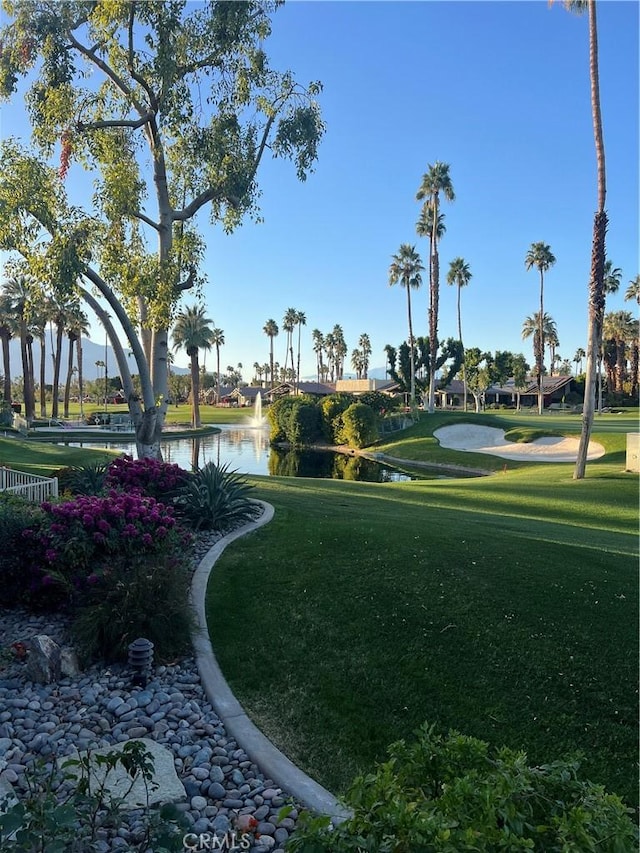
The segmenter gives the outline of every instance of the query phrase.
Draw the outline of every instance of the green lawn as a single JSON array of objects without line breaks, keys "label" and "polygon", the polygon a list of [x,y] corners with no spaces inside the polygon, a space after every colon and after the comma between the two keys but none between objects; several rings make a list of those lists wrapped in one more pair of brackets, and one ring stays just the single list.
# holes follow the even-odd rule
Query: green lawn
[{"label": "green lawn", "polygon": [[[382,484],[256,477],[257,494],[276,506],[273,523],[229,547],[213,572],[208,595],[209,626],[215,651],[234,691],[261,728],[298,764],[335,792],[342,792],[354,774],[383,757],[388,742],[408,735],[424,720],[527,751],[532,761],[544,762],[578,749],[585,753],[585,774],[637,803],[638,478],[624,472],[625,422],[593,434],[608,449],[605,458],[587,465],[587,479],[572,480],[573,465],[507,463],[494,457],[439,450],[430,432],[456,416],[444,413],[429,417],[380,450],[410,459],[494,467],[496,474],[485,478]],[[579,417],[549,416],[549,428],[570,433],[580,429]],[[481,423],[527,427],[527,416],[499,418],[483,415]],[[528,426],[541,427],[540,419],[534,416]]]}]

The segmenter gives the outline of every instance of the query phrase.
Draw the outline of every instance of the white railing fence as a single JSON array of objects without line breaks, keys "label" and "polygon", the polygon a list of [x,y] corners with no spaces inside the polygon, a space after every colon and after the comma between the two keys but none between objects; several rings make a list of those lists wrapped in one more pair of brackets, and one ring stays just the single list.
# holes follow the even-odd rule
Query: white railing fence
[{"label": "white railing fence", "polygon": [[13,470],[0,465],[0,490],[23,497],[28,500],[39,503],[50,498],[58,497],[58,481],[56,477],[50,478]]}]

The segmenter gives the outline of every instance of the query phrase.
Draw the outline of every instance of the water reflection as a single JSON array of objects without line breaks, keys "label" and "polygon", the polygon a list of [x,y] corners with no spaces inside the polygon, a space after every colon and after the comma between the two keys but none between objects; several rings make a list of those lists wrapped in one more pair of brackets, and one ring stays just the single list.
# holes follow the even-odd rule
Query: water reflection
[{"label": "water reflection", "polygon": [[[328,478],[374,482],[385,482],[416,479],[410,475],[400,472],[382,464],[359,456],[350,456],[329,451],[305,450],[301,451],[283,450],[269,447],[269,430],[220,424],[220,432],[193,439],[178,439],[161,442],[163,460],[177,464],[188,470],[212,462],[218,465],[228,464],[230,468],[246,474],[279,476]],[[85,445],[111,448],[135,456],[136,451],[134,442],[92,442]],[[83,443],[71,443],[75,446],[83,446]],[[425,473],[424,478],[432,476]]]}]

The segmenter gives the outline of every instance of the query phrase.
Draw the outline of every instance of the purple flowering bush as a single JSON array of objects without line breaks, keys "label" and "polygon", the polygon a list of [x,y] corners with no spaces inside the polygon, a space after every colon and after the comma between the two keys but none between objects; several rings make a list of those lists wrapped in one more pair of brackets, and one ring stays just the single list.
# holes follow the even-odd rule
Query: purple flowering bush
[{"label": "purple flowering bush", "polygon": [[117,457],[109,464],[105,483],[106,487],[130,491],[136,490],[160,500],[166,500],[176,494],[185,483],[189,473],[176,464],[169,463],[149,458],[134,459],[130,456]]},{"label": "purple flowering bush", "polygon": [[94,585],[107,583],[114,557],[135,557],[141,555],[150,560],[158,553],[169,556],[183,552],[191,542],[191,534],[176,523],[172,509],[154,498],[134,491],[128,493],[112,490],[105,496],[80,496],[54,504],[46,502],[40,506],[46,516],[42,525],[25,529],[22,535],[32,554],[29,595],[33,602],[45,607],[56,607],[65,601],[71,603]]}]

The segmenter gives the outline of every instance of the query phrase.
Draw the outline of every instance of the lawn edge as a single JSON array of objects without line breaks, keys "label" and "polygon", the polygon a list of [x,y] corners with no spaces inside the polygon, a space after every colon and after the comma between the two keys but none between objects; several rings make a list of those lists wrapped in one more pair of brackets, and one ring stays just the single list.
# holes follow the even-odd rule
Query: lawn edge
[{"label": "lawn edge", "polygon": [[233,693],[220,668],[211,644],[206,617],[206,596],[209,577],[216,562],[230,543],[270,522],[275,514],[274,506],[264,501],[255,500],[264,509],[261,518],[246,524],[216,542],[201,560],[192,578],[190,596],[196,619],[196,625],[192,632],[192,639],[198,668],[205,693],[224,725],[226,730],[250,756],[265,774],[283,788],[285,792],[312,810],[338,820],[344,820],[350,814],[331,793],[293,764],[258,728],[249,717]]}]

